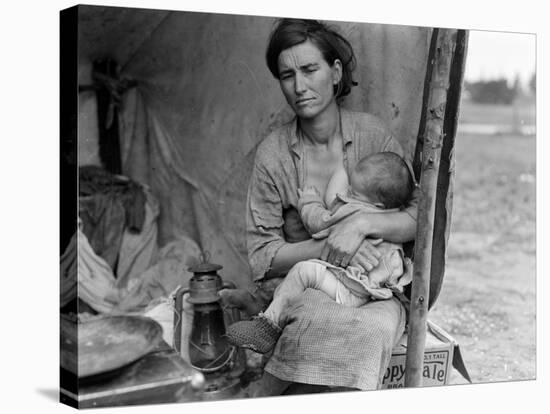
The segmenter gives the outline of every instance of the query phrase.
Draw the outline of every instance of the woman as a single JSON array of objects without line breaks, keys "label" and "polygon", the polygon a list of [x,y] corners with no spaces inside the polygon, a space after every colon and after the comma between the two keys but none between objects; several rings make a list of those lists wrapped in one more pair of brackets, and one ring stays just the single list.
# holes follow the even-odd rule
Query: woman
[{"label": "woman", "polygon": [[[279,22],[271,36],[266,55],[268,67],[279,83],[284,96],[296,115],[293,121],[274,131],[259,145],[249,186],[247,205],[247,241],[250,263],[255,281],[267,295],[294,264],[307,259],[320,258],[338,266],[359,265],[368,270],[377,264],[378,252],[365,238],[379,238],[398,243],[413,240],[416,229],[416,205],[395,213],[374,217],[368,214],[356,215],[332,228],[328,238],[317,240],[307,233],[297,213],[298,189],[314,185],[323,196],[329,179],[338,169],[345,169],[349,174],[358,160],[367,154],[389,150],[403,156],[403,150],[379,119],[369,114],[348,112],[339,106],[340,100],[350,92],[355,83],[352,79],[355,59],[351,46],[341,35],[320,22],[284,19]],[[406,317],[402,305],[395,299],[373,303],[359,309],[335,308],[315,292],[306,292],[303,300],[289,311],[292,316],[267,366],[262,394],[279,394],[292,382],[365,389],[378,387],[380,375],[388,363],[393,345],[403,332]]]}]

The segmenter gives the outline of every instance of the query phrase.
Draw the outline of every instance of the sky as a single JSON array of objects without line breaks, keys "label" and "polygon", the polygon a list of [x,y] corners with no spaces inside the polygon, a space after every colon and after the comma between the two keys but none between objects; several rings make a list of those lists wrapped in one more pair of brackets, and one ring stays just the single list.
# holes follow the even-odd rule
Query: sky
[{"label": "sky", "polygon": [[485,80],[504,77],[511,81],[515,79],[516,75],[520,76],[521,82],[525,85],[529,80],[535,70],[536,64],[536,36],[532,34],[488,31],[470,30],[469,35],[466,69],[464,76],[467,81]]}]

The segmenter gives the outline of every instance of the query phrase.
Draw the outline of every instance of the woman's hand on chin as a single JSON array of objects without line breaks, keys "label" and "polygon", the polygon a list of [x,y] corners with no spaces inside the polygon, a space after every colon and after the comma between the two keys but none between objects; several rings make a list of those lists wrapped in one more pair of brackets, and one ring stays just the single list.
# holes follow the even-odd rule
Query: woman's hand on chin
[{"label": "woman's hand on chin", "polygon": [[[320,258],[323,260],[340,267],[347,267],[352,261],[361,247],[359,255],[355,261],[368,271],[368,267],[373,267],[378,263],[377,259],[381,255],[371,242],[365,241],[365,237],[369,234],[368,229],[368,222],[367,215],[354,215],[332,226],[329,230],[329,234]],[[368,262],[372,266],[367,266]]]}]

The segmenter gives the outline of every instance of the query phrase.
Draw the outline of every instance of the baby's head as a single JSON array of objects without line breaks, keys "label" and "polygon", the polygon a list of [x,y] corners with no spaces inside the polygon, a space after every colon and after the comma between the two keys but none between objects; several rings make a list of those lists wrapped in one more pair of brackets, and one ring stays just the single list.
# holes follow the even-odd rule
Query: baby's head
[{"label": "baby's head", "polygon": [[415,184],[410,171],[404,160],[398,155],[392,152],[380,152],[363,158],[357,163],[350,177],[350,196],[356,199],[378,205],[385,209],[398,208],[404,206],[410,201]]}]

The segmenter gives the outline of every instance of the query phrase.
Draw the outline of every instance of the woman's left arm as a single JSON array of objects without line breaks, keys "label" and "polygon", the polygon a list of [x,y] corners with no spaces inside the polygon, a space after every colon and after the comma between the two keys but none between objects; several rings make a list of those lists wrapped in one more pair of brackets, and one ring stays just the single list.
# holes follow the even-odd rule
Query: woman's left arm
[{"label": "woman's left arm", "polygon": [[390,212],[383,214],[370,214],[366,213],[358,218],[357,226],[366,234],[366,237],[381,238],[387,241],[395,243],[402,243],[410,241],[414,239],[416,235],[417,215],[418,202],[420,194],[419,186],[416,186],[412,194],[412,196],[406,208],[395,212]]},{"label": "woman's left arm", "polygon": [[401,243],[413,240],[416,234],[416,218],[415,220],[417,208],[415,206],[405,210],[391,213],[381,214],[370,214],[358,215],[356,224],[358,229],[365,237],[378,238],[382,238],[383,240],[395,243]]}]

